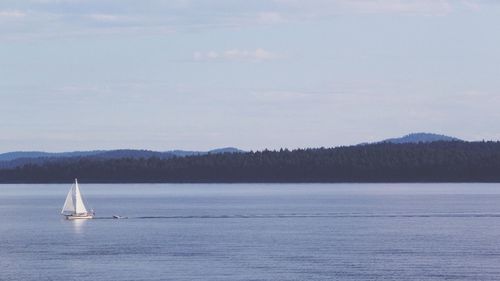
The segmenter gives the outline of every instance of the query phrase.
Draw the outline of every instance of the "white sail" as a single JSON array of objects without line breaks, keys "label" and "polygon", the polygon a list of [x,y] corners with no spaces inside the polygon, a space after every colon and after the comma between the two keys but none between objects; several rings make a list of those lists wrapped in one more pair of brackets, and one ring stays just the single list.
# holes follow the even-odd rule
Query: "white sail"
[{"label": "white sail", "polygon": [[65,215],[69,218],[92,218],[93,215],[88,212],[86,207],[76,179],[75,178],[75,182],[72,186],[68,193],[64,204],[62,209],[61,214]]},{"label": "white sail", "polygon": [[62,214],[67,213],[75,213],[75,207],[73,198],[74,190],[74,186],[72,186],[68,193],[64,204],[61,212]]},{"label": "white sail", "polygon": [[75,193],[74,191],[75,199],[75,213],[78,214],[87,213],[87,210],[85,204],[84,204],[82,196],[79,189],[77,180],[75,178]]}]

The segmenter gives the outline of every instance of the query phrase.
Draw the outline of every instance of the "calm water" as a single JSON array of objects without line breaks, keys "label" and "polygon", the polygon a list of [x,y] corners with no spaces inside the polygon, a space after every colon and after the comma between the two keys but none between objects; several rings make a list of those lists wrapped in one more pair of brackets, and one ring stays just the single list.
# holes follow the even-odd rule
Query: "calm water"
[{"label": "calm water", "polygon": [[[469,280],[500,280],[500,185],[464,184],[316,185],[312,184],[280,185],[255,184],[239,185],[81,185],[87,200],[97,212],[98,219],[83,221],[64,221],[59,214],[69,185],[0,185],[0,280],[209,280]],[[115,214],[129,217],[121,220],[107,219]]]}]

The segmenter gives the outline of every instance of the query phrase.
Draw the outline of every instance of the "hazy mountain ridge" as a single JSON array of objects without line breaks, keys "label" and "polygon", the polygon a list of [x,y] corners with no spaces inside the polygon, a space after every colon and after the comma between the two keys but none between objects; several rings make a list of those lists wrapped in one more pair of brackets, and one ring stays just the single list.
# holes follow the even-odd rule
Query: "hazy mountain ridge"
[{"label": "hazy mountain ridge", "polygon": [[386,140],[381,141],[381,143],[392,143],[396,144],[409,143],[425,143],[441,141],[463,141],[463,140],[453,137],[441,134],[427,133],[421,132],[423,133],[411,133],[402,137],[396,138],[384,139]]},{"label": "hazy mountain ridge", "polygon": [[[199,156],[210,154],[233,153],[244,153],[245,151],[232,147],[225,147],[206,151],[173,150],[167,151],[158,151],[135,149],[100,150],[86,151],[58,152],[28,151],[19,151],[0,154],[0,169],[4,168],[13,168],[29,164],[39,164],[56,162],[61,160],[65,160],[86,158],[99,159],[103,160],[112,159],[130,158],[134,159],[155,157],[161,159],[168,159],[176,157]],[[441,141],[463,141],[457,138],[440,134],[428,133],[412,133],[402,137],[386,139],[375,143],[390,143],[395,144],[418,143],[427,143]],[[364,143],[360,145],[367,145],[370,143]]]},{"label": "hazy mountain ridge", "polygon": [[193,151],[175,150],[162,152],[147,150],[128,149],[106,150],[84,151],[62,152],[57,152],[25,151],[11,152],[0,154],[0,168],[13,168],[29,164],[39,164],[55,162],[65,160],[86,158],[91,159],[103,159],[101,160],[130,158],[135,159],[155,157],[161,159],[167,159],[177,157],[182,157],[202,155],[228,153],[241,153],[245,151],[231,147],[226,147],[205,151]]},{"label": "hazy mountain ridge", "polygon": [[[245,151],[232,147],[224,147],[206,151],[173,150],[167,151],[156,151],[140,149],[125,149],[103,150],[83,151],[61,152],[26,151],[17,151],[4,153],[0,154],[0,162],[17,161],[24,162],[29,162],[27,159],[32,159],[29,161],[34,161],[34,159],[60,158],[83,157],[94,157],[107,159],[124,158],[143,158],[156,157],[164,159],[174,157],[183,157],[188,156],[203,155],[211,153],[215,154],[220,153],[241,153]],[[464,141],[457,138],[449,136],[431,133],[411,133],[402,137],[386,139],[375,143],[425,143],[439,141]],[[363,146],[370,143],[362,143]],[[27,160],[18,160],[20,159],[25,159]],[[0,163],[0,167],[3,165]]]},{"label": "hazy mountain ridge", "polygon": [[89,156],[99,154],[105,152],[105,150],[97,150],[93,151],[84,151],[62,152],[54,152],[32,151],[21,151],[9,152],[0,154],[0,161],[9,161],[22,158],[38,158],[49,157],[53,158],[70,157],[74,157]]},{"label": "hazy mountain ridge", "polygon": [[[24,151],[11,152],[0,154],[0,169],[6,169],[20,167],[29,164],[38,165],[83,159],[100,160],[107,160],[129,158],[133,159],[150,158],[156,158],[164,160],[178,157],[201,156],[211,154],[238,153],[244,153],[245,151],[232,147],[226,147],[205,151],[174,150],[166,151],[158,151],[135,149],[100,150],[86,151],[58,152]],[[401,137],[388,139],[374,143],[406,144],[410,144],[457,141],[463,141],[457,138],[440,134],[426,133],[412,133]],[[369,145],[367,142],[360,145]]]}]

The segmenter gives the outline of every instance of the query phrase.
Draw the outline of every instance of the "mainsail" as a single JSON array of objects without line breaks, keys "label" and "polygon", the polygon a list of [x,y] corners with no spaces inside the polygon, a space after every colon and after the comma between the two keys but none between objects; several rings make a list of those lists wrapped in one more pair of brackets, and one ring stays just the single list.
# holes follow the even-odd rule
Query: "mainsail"
[{"label": "mainsail", "polygon": [[82,197],[80,190],[78,186],[78,182],[75,178],[75,182],[74,184],[68,193],[63,207],[61,213],[64,214],[80,214],[87,213],[87,210]]}]

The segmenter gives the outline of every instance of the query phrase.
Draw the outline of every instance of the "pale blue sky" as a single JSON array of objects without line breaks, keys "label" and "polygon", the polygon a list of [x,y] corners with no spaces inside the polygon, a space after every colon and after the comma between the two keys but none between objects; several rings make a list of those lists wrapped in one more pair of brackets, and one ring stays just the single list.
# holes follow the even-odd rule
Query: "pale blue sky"
[{"label": "pale blue sky", "polygon": [[0,152],[16,150],[37,150],[56,151],[125,148],[140,148],[157,150],[184,149],[202,150],[230,146],[246,149],[314,147],[327,147],[373,141],[419,131],[443,133],[470,140],[500,139],[500,2],[492,0],[173,0],[166,1],[94,0],[0,0]]}]

